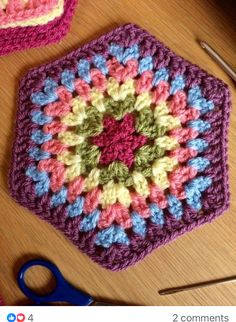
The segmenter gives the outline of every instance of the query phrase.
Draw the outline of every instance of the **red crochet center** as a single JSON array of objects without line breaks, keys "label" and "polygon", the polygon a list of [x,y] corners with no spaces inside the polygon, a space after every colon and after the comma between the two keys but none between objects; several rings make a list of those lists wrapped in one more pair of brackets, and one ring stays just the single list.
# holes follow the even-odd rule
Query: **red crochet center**
[{"label": "red crochet center", "polygon": [[102,165],[108,165],[116,160],[122,161],[129,169],[133,165],[135,156],[134,157],[134,152],[145,144],[149,140],[146,136],[135,133],[135,117],[132,113],[127,113],[121,121],[117,121],[112,117],[106,116],[103,121],[104,128],[103,132],[96,136],[91,139],[92,143],[96,145],[101,148],[101,156],[99,162]]}]

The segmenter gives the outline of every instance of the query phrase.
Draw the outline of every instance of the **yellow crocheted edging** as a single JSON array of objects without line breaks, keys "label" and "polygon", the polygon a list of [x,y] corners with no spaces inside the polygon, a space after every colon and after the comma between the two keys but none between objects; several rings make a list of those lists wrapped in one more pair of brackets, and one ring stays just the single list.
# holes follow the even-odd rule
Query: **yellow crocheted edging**
[{"label": "yellow crocheted edging", "polygon": [[[62,15],[62,14],[64,10],[64,0],[58,0],[58,3],[51,12],[46,14],[39,17],[31,18],[28,20],[20,21],[16,21],[8,23],[4,25],[0,25],[0,29],[5,29],[11,27],[11,28],[15,27],[19,27],[34,26],[47,24],[49,22]],[[6,5],[8,1],[6,0],[1,0],[5,2],[3,2],[3,10]]]},{"label": "yellow crocheted edging", "polygon": [[169,183],[168,176],[168,172],[170,172],[178,165],[178,161],[174,158],[167,157],[163,157],[163,158],[158,159],[153,163],[152,168],[152,181],[157,184],[159,188],[163,189],[163,190],[168,188],[170,184]]},{"label": "yellow crocheted edging", "polygon": [[129,95],[133,95],[135,92],[135,84],[133,79],[130,79],[121,85],[119,83],[115,78],[111,77],[108,79],[107,86],[107,93],[116,101],[120,101],[118,100],[124,101],[127,96]]},{"label": "yellow crocheted edging", "polygon": [[85,107],[86,109],[86,103],[81,98],[77,97],[78,98],[74,98],[71,103],[72,107],[72,112],[69,113],[65,116],[61,118],[62,123],[63,123],[68,126],[74,126],[82,124],[83,122],[87,117]]},{"label": "yellow crocheted edging", "polygon": [[105,209],[107,206],[115,204],[118,201],[123,205],[126,207],[129,207],[131,203],[131,198],[129,190],[121,183],[116,183],[112,180],[105,185],[104,185],[100,201],[103,209]]}]

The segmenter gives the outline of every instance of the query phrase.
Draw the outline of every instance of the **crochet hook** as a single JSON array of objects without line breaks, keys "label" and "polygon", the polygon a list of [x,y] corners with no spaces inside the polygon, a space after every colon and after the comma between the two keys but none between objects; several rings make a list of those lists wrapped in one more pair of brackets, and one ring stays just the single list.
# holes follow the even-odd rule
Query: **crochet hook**
[{"label": "crochet hook", "polygon": [[159,292],[160,295],[168,295],[185,291],[187,291],[202,288],[203,288],[218,284],[224,284],[236,281],[236,276],[233,276],[229,277],[207,281],[199,283],[183,286],[178,287],[174,288],[170,288],[161,290]]},{"label": "crochet hook", "polygon": [[216,52],[213,48],[203,41],[200,41],[200,46],[208,53],[211,58],[213,58],[224,71],[236,82],[236,73],[226,61]]}]

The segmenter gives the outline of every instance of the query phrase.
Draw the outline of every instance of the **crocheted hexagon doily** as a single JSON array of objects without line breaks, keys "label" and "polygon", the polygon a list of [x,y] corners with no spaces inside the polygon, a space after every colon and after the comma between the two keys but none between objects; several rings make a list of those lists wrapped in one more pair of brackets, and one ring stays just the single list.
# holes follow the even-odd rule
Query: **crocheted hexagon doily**
[{"label": "crocheted hexagon doily", "polygon": [[[28,2],[35,8],[32,10],[26,10],[28,7],[24,7],[21,11],[16,14],[17,8],[13,6],[15,11],[11,13],[13,9],[9,7],[10,12],[7,12],[5,7],[3,7],[4,1],[2,3],[2,9],[0,9],[0,56],[8,54],[15,51],[42,46],[58,41],[64,37],[68,31],[76,4],[78,0],[50,0],[51,6],[49,4],[45,5],[45,1],[39,0],[33,0]],[[44,5],[40,6],[41,1]]]},{"label": "crocheted hexagon doily", "polygon": [[0,29],[12,27],[23,26],[34,26],[48,23],[50,21],[59,16],[63,13],[64,0],[50,0],[46,2],[43,0],[5,0],[0,0]]},{"label": "crocheted hexagon doily", "polygon": [[91,257],[94,261],[111,270],[123,269],[137,262],[154,249],[201,224],[211,221],[228,207],[229,199],[226,148],[230,101],[229,91],[224,83],[175,54],[147,32],[131,23],[116,29],[59,60],[32,70],[24,78],[20,85],[16,133],[10,177],[10,187],[12,195],[18,202],[58,228],[80,249]]}]

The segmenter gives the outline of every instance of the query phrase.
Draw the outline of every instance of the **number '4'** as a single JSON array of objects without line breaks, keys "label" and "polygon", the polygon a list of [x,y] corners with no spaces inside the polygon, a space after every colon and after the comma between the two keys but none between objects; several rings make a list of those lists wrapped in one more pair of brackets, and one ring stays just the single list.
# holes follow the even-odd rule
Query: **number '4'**
[{"label": "number '4'", "polygon": [[34,321],[33,314],[31,314],[28,318],[29,321],[33,322]]}]

